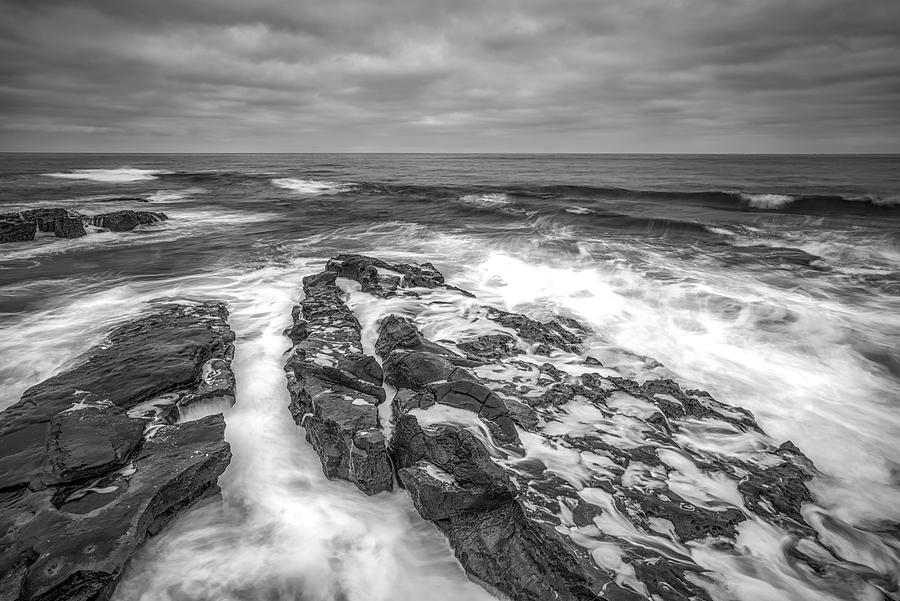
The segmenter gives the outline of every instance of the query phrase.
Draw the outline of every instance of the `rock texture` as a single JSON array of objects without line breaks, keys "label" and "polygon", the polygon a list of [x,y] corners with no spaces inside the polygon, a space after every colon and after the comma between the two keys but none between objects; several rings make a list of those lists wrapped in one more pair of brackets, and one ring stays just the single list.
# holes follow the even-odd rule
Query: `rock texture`
[{"label": "rock texture", "polygon": [[94,216],[91,219],[91,223],[96,226],[118,232],[130,231],[140,225],[148,225],[169,219],[164,213],[144,211],[122,210]]},{"label": "rock texture", "polygon": [[24,211],[20,213],[24,218],[34,222],[39,232],[54,233],[57,238],[73,238],[83,236],[87,233],[84,228],[83,216],[76,212],[63,208],[44,208]]},{"label": "rock texture", "polygon": [[33,240],[35,236],[37,227],[36,223],[19,213],[0,214],[0,243],[15,242]]},{"label": "rock texture", "polygon": [[156,212],[124,210],[89,217],[64,208],[41,208],[0,215],[0,243],[34,240],[36,232],[54,233],[57,238],[74,238],[86,235],[85,224],[101,227],[114,231],[130,231],[139,225],[148,225],[169,219],[164,213]]},{"label": "rock texture", "polygon": [[158,304],[152,313],[115,329],[104,343],[90,350],[78,365],[27,390],[19,402],[0,414],[0,600],[106,600],[114,589],[125,564],[143,540],[157,533],[176,515],[197,500],[218,493],[217,479],[230,462],[230,447],[224,439],[225,422],[220,412],[191,421],[179,420],[186,407],[202,402],[234,404],[234,380],[230,368],[234,336],[227,323],[227,311],[221,303],[184,302]]},{"label": "rock texture", "polygon": [[83,219],[78,215],[67,215],[57,219],[53,224],[53,230],[56,237],[61,238],[74,238],[86,235]]},{"label": "rock texture", "polygon": [[[378,384],[382,374],[366,379],[377,366],[361,354],[360,327],[335,282],[336,276],[355,279],[376,305],[391,307],[390,297],[405,295],[403,316],[383,313],[375,348],[382,361],[383,379],[397,390],[390,401],[393,425],[389,449],[400,483],[408,491],[419,513],[443,530],[468,575],[513,600],[584,599],[628,600],[659,599],[682,601],[712,598],[711,591],[724,591],[722,575],[708,570],[693,558],[698,545],[727,565],[733,556],[745,561],[737,538],[743,526],[763,524],[784,536],[783,548],[803,579],[818,578],[824,583],[857,578],[819,539],[800,509],[814,498],[806,484],[816,474],[813,464],[791,443],[776,444],[762,431],[749,411],[721,403],[704,391],[684,389],[673,380],[653,378],[640,382],[605,367],[582,347],[592,334],[574,319],[562,316],[545,321],[465,300],[456,331],[477,330],[479,334],[450,342],[428,340],[416,325],[436,314],[428,308],[451,304],[453,291],[430,263],[416,271],[359,255],[342,255],[329,262],[326,271],[303,281],[307,296],[288,335],[300,342],[287,366],[295,416],[310,421],[327,412],[341,439],[307,435],[322,457],[326,472],[361,483],[348,466],[356,431],[376,429],[378,393],[354,383]],[[365,408],[365,419],[346,412],[351,405]],[[351,369],[363,360],[371,369]]]},{"label": "rock texture", "polygon": [[344,292],[335,285],[336,273],[327,271],[303,279],[304,299],[294,312],[294,325],[286,332],[295,343],[285,366],[291,400],[290,409],[296,423],[306,428],[306,438],[318,454],[326,477],[349,480],[365,493],[372,494],[392,488],[393,476],[385,438],[380,428],[378,405],[385,400],[382,369],[374,357],[363,354],[359,323],[343,300]]}]

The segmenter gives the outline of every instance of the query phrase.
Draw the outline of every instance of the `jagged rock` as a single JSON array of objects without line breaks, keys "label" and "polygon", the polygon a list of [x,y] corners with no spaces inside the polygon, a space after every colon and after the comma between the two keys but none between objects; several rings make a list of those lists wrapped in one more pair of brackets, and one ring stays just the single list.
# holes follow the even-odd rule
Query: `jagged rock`
[{"label": "jagged rock", "polygon": [[431,341],[423,337],[417,327],[410,320],[392,314],[384,318],[379,326],[379,335],[375,348],[377,353],[383,357],[389,356],[392,351],[399,349],[409,351],[432,353],[444,357],[455,366],[473,367],[481,364],[481,361],[474,361],[466,358],[444,346]]},{"label": "jagged rock", "polygon": [[482,362],[494,362],[504,358],[510,357],[520,353],[514,337],[504,334],[492,334],[480,336],[474,340],[458,343],[458,348],[467,354],[468,358]]},{"label": "jagged rock", "polygon": [[86,235],[83,221],[80,215],[66,215],[55,220],[53,224],[53,230],[57,238],[74,238]]},{"label": "jagged rock", "polygon": [[91,223],[96,226],[118,232],[130,231],[139,225],[148,225],[169,219],[164,213],[156,212],[125,210],[121,210],[104,214],[96,215],[91,218]]},{"label": "jagged rock", "polygon": [[[521,314],[511,313],[492,307],[487,307],[487,317],[505,327],[510,328],[518,333],[524,340],[538,345],[536,351],[542,354],[550,354],[550,349],[556,348],[569,352],[579,352],[583,339],[582,334],[587,330],[572,318],[559,318],[555,321],[545,322],[539,322]],[[560,320],[564,321],[565,325],[561,324]]]},{"label": "jagged rock", "polygon": [[[396,295],[399,288],[436,288],[440,287],[454,290],[468,296],[475,296],[470,293],[456,287],[445,284],[443,275],[430,263],[415,264],[403,263],[389,263],[379,259],[357,254],[341,254],[328,261],[325,269],[340,276],[358,281],[363,291],[384,298]],[[393,273],[385,275],[379,273],[379,269]]]},{"label": "jagged rock", "polygon": [[17,213],[6,214],[0,215],[0,243],[15,242],[33,240],[35,236],[37,227],[35,221],[29,219]]},{"label": "jagged rock", "polygon": [[24,218],[34,221],[38,230],[42,232],[53,232],[58,238],[74,238],[86,235],[84,227],[84,217],[78,213],[64,208],[43,208],[27,210],[21,213]]},{"label": "jagged rock", "polygon": [[393,475],[385,438],[381,432],[377,406],[385,400],[382,368],[374,358],[363,353],[359,324],[343,300],[344,292],[334,284],[338,273],[326,271],[303,279],[304,299],[293,312],[294,325],[285,332],[295,343],[285,366],[291,400],[290,409],[297,424],[305,427],[307,440],[318,453],[326,477],[349,480],[365,493],[372,494],[393,488]]},{"label": "jagged rock", "polygon": [[442,425],[423,429],[415,418],[404,414],[398,420],[392,445],[401,481],[409,491],[420,514],[427,519],[441,520],[466,511],[488,510],[513,500],[514,489],[507,475],[492,461],[484,446],[468,431],[456,425]]},{"label": "jagged rock", "polygon": [[22,212],[23,216],[36,222],[38,230],[42,232],[55,232],[55,221],[78,216],[78,214],[65,208],[44,208],[42,209],[33,209]]},{"label": "jagged rock", "polygon": [[[206,393],[210,385],[233,402],[233,377],[230,370],[234,336],[227,324],[227,312],[221,303],[186,302],[157,305],[154,312],[115,329],[103,344],[88,352],[81,363],[26,391],[21,401],[0,414],[0,551],[0,598],[26,600],[73,599],[86,600],[109,599],[129,558],[147,538],[158,533],[173,517],[198,500],[218,494],[217,479],[230,462],[230,447],[224,439],[225,422],[221,413],[176,424],[182,397]],[[227,391],[221,382],[231,382]]]},{"label": "jagged rock", "polygon": [[[389,447],[400,483],[407,489],[417,510],[444,532],[466,572],[489,589],[514,600],[574,599],[702,601],[710,599],[718,577],[691,559],[697,545],[719,553],[743,553],[737,538],[747,520],[760,520],[805,543],[788,551],[804,576],[837,573],[800,509],[813,498],[806,484],[816,470],[793,444],[774,445],[747,410],[723,404],[704,391],[683,389],[673,380],[651,379],[641,383],[619,375],[615,368],[587,374],[584,366],[603,367],[596,358],[579,356],[587,329],[573,319],[561,317],[546,322],[488,307],[465,315],[483,315],[499,324],[498,331],[458,343],[428,340],[414,324],[425,316],[382,318],[375,352],[383,359],[384,380],[397,389],[391,401],[394,427]],[[346,276],[360,282],[362,290],[379,297],[407,294],[402,285],[408,274],[396,265],[361,255],[344,255],[329,262],[331,296],[315,310],[349,325],[355,337],[360,326],[341,300],[333,278]],[[327,378],[327,393],[351,380],[317,375],[313,367],[298,370],[302,377]],[[287,331],[293,338],[308,336],[308,317]],[[428,293],[418,290],[404,310],[428,304]],[[543,364],[518,351],[525,348],[548,357]],[[317,410],[319,400],[305,405],[306,420]],[[297,357],[319,352],[298,345]],[[427,274],[434,287],[449,286]]]}]

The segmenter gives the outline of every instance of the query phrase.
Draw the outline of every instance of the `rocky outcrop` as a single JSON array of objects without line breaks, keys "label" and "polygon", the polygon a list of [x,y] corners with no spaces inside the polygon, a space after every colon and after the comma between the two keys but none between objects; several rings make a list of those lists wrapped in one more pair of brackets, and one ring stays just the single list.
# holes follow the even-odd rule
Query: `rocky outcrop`
[{"label": "rocky outcrop", "polygon": [[[738,534],[745,523],[761,523],[780,530],[791,543],[791,558],[805,578],[819,570],[829,579],[842,567],[822,568],[822,557],[829,554],[800,511],[813,497],[806,484],[816,472],[811,462],[790,442],[778,445],[764,434],[749,411],[719,402],[705,391],[684,389],[671,379],[628,379],[583,352],[591,332],[571,317],[558,316],[546,322],[493,307],[462,304],[467,323],[478,320],[477,335],[451,342],[427,340],[418,327],[415,307],[424,312],[431,304],[452,302],[423,289],[404,289],[406,273],[393,264],[357,255],[342,255],[329,262],[327,271],[303,280],[307,296],[288,335],[300,342],[287,366],[295,415],[307,421],[326,411],[340,414],[337,424],[353,423],[343,409],[361,390],[345,356],[360,353],[360,327],[335,282],[337,275],[356,280],[376,305],[391,296],[408,295],[403,316],[384,314],[374,348],[382,360],[383,380],[397,390],[390,400],[393,426],[389,448],[400,484],[407,489],[418,512],[444,532],[464,568],[472,578],[514,600],[573,599],[635,600],[640,599],[707,600],[721,577],[693,560],[693,549],[699,545],[714,553],[741,555]],[[353,451],[354,423],[326,455],[336,475]],[[449,289],[430,264],[427,271],[431,289]],[[378,415],[372,410],[360,423],[371,428]]]},{"label": "rocky outcrop", "polygon": [[121,210],[113,212],[98,215],[91,217],[91,223],[95,226],[118,232],[130,231],[140,225],[148,225],[169,219],[164,213],[144,211]]},{"label": "rocky outcrop", "polygon": [[83,219],[77,215],[67,215],[56,220],[53,225],[53,230],[56,237],[61,238],[74,238],[86,235]]},{"label": "rocky outcrop", "polygon": [[63,208],[44,208],[24,211],[20,213],[24,218],[34,222],[39,232],[54,233],[57,238],[73,238],[87,235],[84,227],[83,216],[76,212]]},{"label": "rocky outcrop", "polygon": [[55,231],[55,224],[57,220],[78,216],[79,215],[64,208],[42,208],[23,211],[22,215],[35,222],[39,231],[51,233]]},{"label": "rocky outcrop", "polygon": [[291,400],[290,409],[297,424],[305,427],[307,440],[318,453],[326,477],[349,480],[365,493],[372,494],[393,488],[393,476],[385,438],[380,428],[378,405],[385,400],[382,369],[374,357],[363,354],[359,323],[343,300],[344,293],[335,283],[337,274],[330,270],[303,279],[304,298],[293,314],[294,324],[286,333],[295,342],[285,366]]},{"label": "rocky outcrop", "polygon": [[164,213],[156,212],[124,210],[89,217],[64,208],[41,208],[0,215],[0,243],[33,240],[37,231],[53,234],[59,238],[74,238],[86,235],[85,224],[92,225],[119,232],[130,231],[140,225],[149,225],[169,219]]},{"label": "rocky outcrop", "polygon": [[184,302],[157,304],[151,313],[115,329],[102,344],[90,350],[76,366],[27,390],[19,402],[0,414],[0,599],[65,599],[92,600],[109,598],[128,559],[143,541],[159,532],[173,517],[198,500],[218,493],[217,479],[230,462],[230,447],[224,440],[225,422],[220,412],[189,421],[184,408],[210,402],[204,414],[234,403],[234,380],[230,368],[234,336],[227,323],[227,311],[222,303]]},{"label": "rocky outcrop", "polygon": [[487,317],[503,326],[516,332],[521,339],[528,343],[535,345],[535,353],[549,355],[553,349],[557,349],[568,352],[579,352],[584,332],[583,326],[573,320],[564,318],[546,322],[540,322],[523,315],[508,312],[492,307],[487,307]]},{"label": "rocky outcrop", "polygon": [[359,282],[363,291],[384,298],[394,296],[400,293],[413,296],[418,294],[411,288],[446,288],[458,291],[471,297],[471,294],[458,288],[446,284],[443,275],[430,263],[415,264],[411,263],[390,263],[379,259],[357,254],[341,254],[328,261],[325,269],[339,276]]},{"label": "rocky outcrop", "polygon": [[19,213],[6,214],[0,215],[0,243],[27,241],[34,239],[36,232],[36,223]]}]

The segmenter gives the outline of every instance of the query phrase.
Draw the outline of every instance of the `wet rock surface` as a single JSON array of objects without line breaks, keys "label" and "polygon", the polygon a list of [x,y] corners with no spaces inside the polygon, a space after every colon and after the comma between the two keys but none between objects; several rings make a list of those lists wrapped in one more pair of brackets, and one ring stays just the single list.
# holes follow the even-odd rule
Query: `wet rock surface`
[{"label": "wet rock surface", "polygon": [[[516,600],[571,599],[709,599],[729,596],[723,571],[748,561],[741,537],[760,530],[778,532],[789,549],[790,563],[806,579],[848,579],[841,587],[854,591],[859,579],[805,520],[813,496],[807,484],[817,473],[811,462],[790,442],[779,444],[764,433],[749,411],[720,402],[704,391],[684,388],[671,378],[650,377],[639,381],[610,368],[589,353],[592,333],[569,315],[542,320],[466,300],[460,315],[445,318],[449,295],[460,295],[429,270],[430,291],[411,290],[402,315],[392,314],[396,297],[407,293],[396,265],[357,255],[343,255],[331,261],[326,272],[357,281],[374,303],[383,303],[375,349],[382,362],[385,381],[396,389],[391,400],[390,454],[400,483],[409,493],[419,513],[442,529],[467,573],[488,588]],[[333,322],[348,324],[347,344],[358,345],[360,327],[334,279],[328,279],[329,296],[309,290],[319,312],[334,312]],[[884,575],[871,575],[882,590],[896,590],[896,583]],[[660,363],[641,357],[650,374],[664,372]],[[425,328],[443,333],[438,343],[421,334]],[[291,331],[308,331],[311,320]],[[433,323],[435,314],[449,324]]]},{"label": "wet rock surface", "polygon": [[218,493],[217,479],[230,462],[230,447],[224,439],[225,422],[221,413],[206,415],[234,403],[234,379],[230,369],[234,336],[227,323],[227,311],[222,303],[183,301],[152,304],[148,314],[114,329],[103,343],[87,352],[77,365],[27,390],[20,401],[0,414],[0,599],[107,599],[113,592],[124,565],[144,540],[156,534],[175,516],[195,502]]},{"label": "wet rock surface", "polygon": [[164,213],[144,211],[122,210],[93,216],[90,221],[93,225],[117,232],[131,231],[140,225],[148,225],[169,219]]},{"label": "wet rock surface", "polygon": [[93,216],[89,216],[64,208],[34,209],[0,215],[0,243],[34,240],[36,232],[52,233],[59,238],[75,238],[87,235],[85,225],[92,225],[119,232],[130,231],[141,225],[149,225],[169,219],[164,213],[156,212],[125,210]]},{"label": "wet rock surface", "polygon": [[285,332],[295,344],[285,365],[291,399],[290,410],[297,424],[305,428],[307,440],[318,453],[326,477],[349,480],[365,493],[372,494],[393,488],[393,475],[385,437],[380,428],[378,405],[385,401],[382,369],[374,357],[363,354],[359,323],[343,300],[345,294],[335,283],[337,273],[329,270],[303,279],[304,298],[293,314],[294,324]]},{"label": "wet rock surface", "polygon": [[19,213],[10,213],[0,215],[0,243],[17,242],[33,240],[35,236],[37,227],[36,223]]}]

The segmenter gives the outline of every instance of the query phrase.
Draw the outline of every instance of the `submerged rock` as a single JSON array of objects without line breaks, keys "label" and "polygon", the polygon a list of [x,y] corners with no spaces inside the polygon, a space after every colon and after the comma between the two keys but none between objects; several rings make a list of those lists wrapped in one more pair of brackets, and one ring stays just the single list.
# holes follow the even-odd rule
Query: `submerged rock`
[{"label": "submerged rock", "polygon": [[554,348],[569,352],[579,352],[583,341],[582,336],[586,329],[573,319],[561,317],[549,322],[539,322],[524,315],[508,312],[492,307],[487,307],[487,317],[503,326],[514,330],[524,341],[538,345],[537,351],[541,354],[548,354]]},{"label": "submerged rock", "polygon": [[113,212],[98,215],[91,217],[91,223],[96,226],[118,232],[130,231],[140,225],[148,225],[169,219],[164,213],[144,211],[121,210]]},{"label": "submerged rock", "polygon": [[[218,493],[217,479],[230,462],[230,447],[224,439],[225,422],[220,412],[191,421],[178,421],[185,407],[202,399],[234,404],[234,382],[230,367],[234,336],[227,323],[227,311],[222,303],[183,302],[159,304],[151,313],[115,329],[102,344],[90,350],[79,364],[25,391],[21,401],[0,414],[0,550],[0,599],[106,599],[112,594],[125,563],[147,538],[158,533],[172,518],[198,500]],[[221,406],[204,407],[208,412]]]}]

